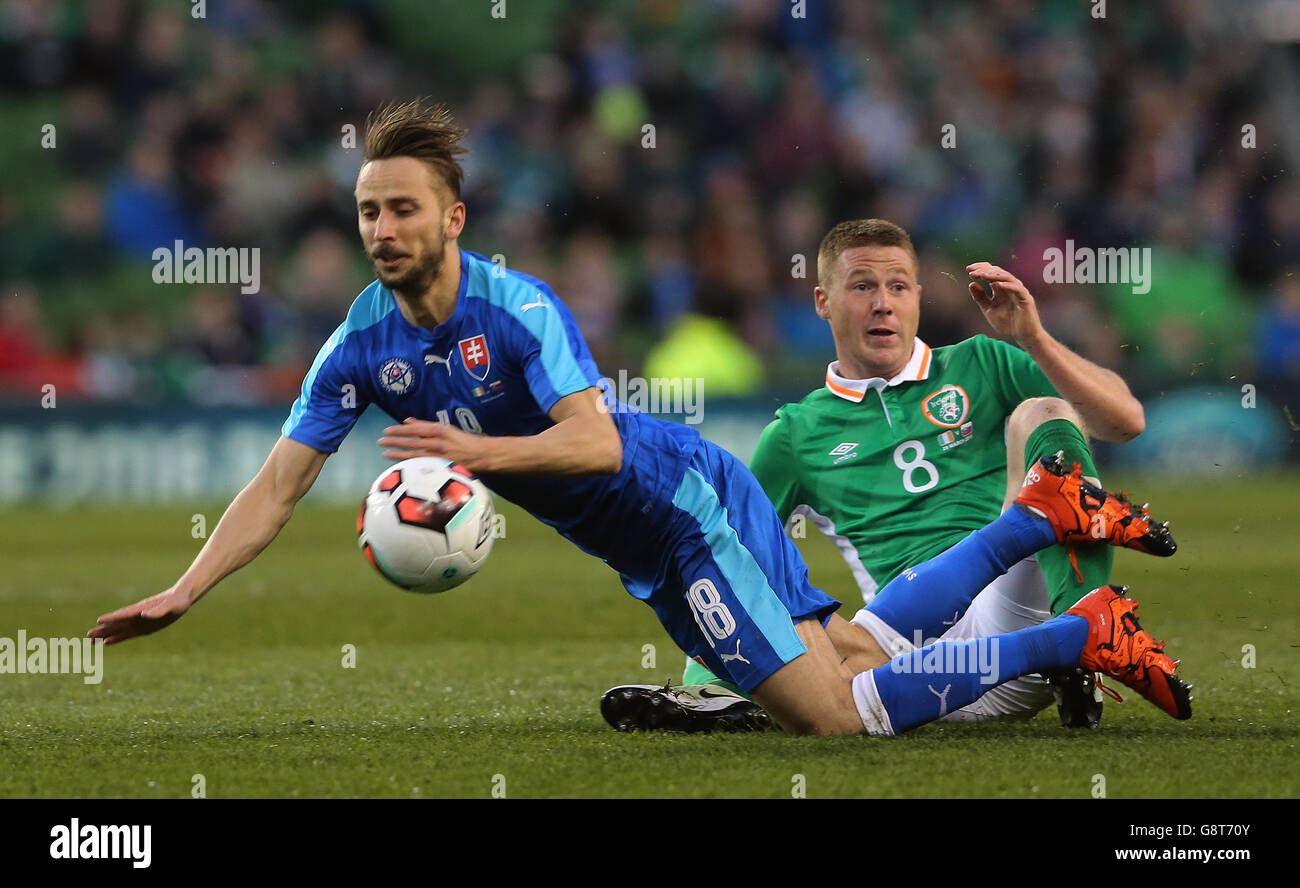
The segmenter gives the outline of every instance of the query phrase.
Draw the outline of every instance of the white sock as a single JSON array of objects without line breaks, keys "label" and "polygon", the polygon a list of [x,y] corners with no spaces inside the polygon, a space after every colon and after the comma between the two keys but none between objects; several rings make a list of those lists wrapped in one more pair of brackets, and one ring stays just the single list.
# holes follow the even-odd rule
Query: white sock
[{"label": "white sock", "polygon": [[859,715],[868,734],[876,736],[890,736],[894,735],[889,716],[880,697],[872,670],[857,674],[852,680],[852,693]]},{"label": "white sock", "polygon": [[873,612],[864,607],[857,612],[850,622],[860,627],[870,634],[887,656],[893,657],[914,650],[915,646],[912,640],[907,639]]}]

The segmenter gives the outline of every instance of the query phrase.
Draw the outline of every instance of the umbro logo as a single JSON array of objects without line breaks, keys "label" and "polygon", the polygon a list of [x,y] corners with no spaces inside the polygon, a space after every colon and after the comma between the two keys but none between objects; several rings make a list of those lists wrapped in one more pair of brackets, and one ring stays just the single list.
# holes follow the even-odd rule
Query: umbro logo
[{"label": "umbro logo", "polygon": [[842,442],[829,451],[828,455],[835,457],[834,464],[838,464],[843,461],[858,456],[856,449],[859,445],[859,442]]}]

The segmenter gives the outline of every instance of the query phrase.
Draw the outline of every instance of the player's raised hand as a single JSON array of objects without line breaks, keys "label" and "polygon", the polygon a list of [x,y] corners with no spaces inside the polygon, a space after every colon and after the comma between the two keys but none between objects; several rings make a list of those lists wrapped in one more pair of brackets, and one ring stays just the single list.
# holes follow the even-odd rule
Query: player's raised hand
[{"label": "player's raised hand", "polygon": [[[1001,334],[1012,337],[1023,346],[1040,336],[1043,329],[1033,297],[1019,279],[1004,269],[982,260],[967,266],[968,273],[972,279],[969,287],[972,297],[992,327]],[[986,292],[981,283],[987,283],[991,292]]]},{"label": "player's raised hand", "polygon": [[386,458],[397,460],[418,457],[441,457],[461,465],[471,471],[479,471],[485,442],[484,436],[475,435],[441,422],[408,418],[402,424],[385,428],[383,436],[378,441],[380,446],[386,448],[383,454]]},{"label": "player's raised hand", "polygon": [[189,608],[192,602],[188,594],[175,587],[123,608],[100,616],[95,627],[86,634],[93,639],[104,639],[107,645],[154,632],[167,626],[179,619]]}]

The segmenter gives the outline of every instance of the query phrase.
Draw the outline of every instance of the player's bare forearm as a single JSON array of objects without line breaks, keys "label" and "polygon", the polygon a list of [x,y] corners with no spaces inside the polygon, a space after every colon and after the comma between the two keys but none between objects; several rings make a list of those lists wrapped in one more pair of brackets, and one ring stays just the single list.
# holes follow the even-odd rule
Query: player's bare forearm
[{"label": "player's bare forearm", "polygon": [[88,634],[92,638],[102,638],[111,644],[156,631],[179,619],[192,605],[223,578],[249,562],[266,547],[287,521],[294,506],[276,503],[270,494],[271,486],[260,473],[232,502],[204,546],[187,571],[173,586],[161,593],[116,611],[102,615]]},{"label": "player's bare forearm", "polygon": [[250,562],[267,547],[291,517],[295,503],[276,497],[270,485],[255,478],[232,501],[198,555],[177,583],[177,587],[188,592],[195,602],[224,578]]},{"label": "player's bare forearm", "polygon": [[448,459],[475,473],[513,473],[564,476],[616,473],[621,466],[622,448],[616,427],[608,417],[572,416],[533,436],[487,436],[471,434],[436,422],[409,421],[400,426],[389,427],[378,443],[386,448],[384,455],[392,460],[432,455]]},{"label": "player's bare forearm", "polygon": [[177,584],[196,600],[227,576],[250,562],[267,547],[291,517],[297,503],[313,484],[325,460],[325,455],[292,440],[282,438],[258,473],[231,502],[204,547]]},{"label": "player's bare forearm", "polygon": [[1141,433],[1145,427],[1144,410],[1121,376],[1078,355],[1040,328],[1038,334],[1020,341],[1020,345],[1035,361],[1065,400],[1079,412],[1093,437],[1112,442],[1128,441]]},{"label": "player's bare forearm", "polygon": [[164,592],[99,617],[96,626],[88,633],[91,638],[103,638],[110,644],[155,631],[175,621],[196,601],[226,576],[253,560],[274,538],[292,514],[295,505],[315,481],[327,455],[282,437],[257,475],[233,500],[205,545],[181,578]]},{"label": "player's bare forearm", "polygon": [[478,436],[443,423],[410,419],[398,426],[388,427],[379,441],[387,458],[398,460],[422,456],[441,457],[455,462],[476,473],[509,473],[567,476],[618,473],[622,464],[622,441],[616,425],[610,415],[599,407],[602,403],[600,390],[590,389],[560,398],[548,413],[556,423],[535,436]]},{"label": "player's bare forearm", "polygon": [[488,449],[487,460],[493,466],[485,471],[565,475],[614,474],[621,468],[622,446],[617,429],[608,416],[571,416],[535,436],[519,438],[497,438],[495,447]]},{"label": "player's bare forearm", "polygon": [[1051,336],[1042,325],[1034,299],[1023,282],[1005,269],[983,260],[967,266],[970,293],[992,327],[1001,334],[1012,337],[1035,361],[1063,398],[1077,410],[1093,436],[1108,441],[1126,441],[1140,434],[1145,428],[1144,410],[1120,376],[1074,353]]}]

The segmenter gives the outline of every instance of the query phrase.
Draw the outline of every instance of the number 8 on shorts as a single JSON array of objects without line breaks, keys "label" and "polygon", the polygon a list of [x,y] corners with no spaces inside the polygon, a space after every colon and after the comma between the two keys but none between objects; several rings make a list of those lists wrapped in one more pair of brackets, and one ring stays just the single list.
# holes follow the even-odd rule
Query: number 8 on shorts
[{"label": "number 8 on shorts", "polygon": [[730,611],[722,601],[717,589],[711,580],[704,578],[697,581],[690,586],[687,595],[695,620],[711,646],[716,647],[713,639],[724,640],[736,630],[736,622]]}]

